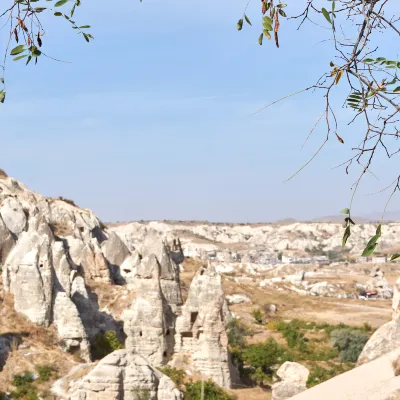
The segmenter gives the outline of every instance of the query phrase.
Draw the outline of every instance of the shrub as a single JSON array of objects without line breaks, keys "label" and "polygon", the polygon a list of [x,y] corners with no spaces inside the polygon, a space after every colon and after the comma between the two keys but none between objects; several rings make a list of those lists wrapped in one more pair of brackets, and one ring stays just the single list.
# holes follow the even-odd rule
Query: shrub
[{"label": "shrub", "polygon": [[162,368],[158,368],[158,370],[167,376],[174,382],[177,387],[181,387],[183,385],[186,374],[185,371],[173,367],[166,365],[168,366],[166,366]]},{"label": "shrub", "polygon": [[242,348],[246,346],[245,336],[252,336],[252,331],[244,325],[237,319],[232,319],[227,325],[228,344],[232,347],[237,347]]},{"label": "shrub", "polygon": [[124,347],[119,341],[114,331],[107,331],[104,333],[100,333],[96,335],[91,345],[91,350],[93,358],[98,360],[103,358],[109,354],[116,350],[123,349]]},{"label": "shrub", "polygon": [[134,400],[151,400],[151,394],[149,389],[141,389],[137,388],[132,390],[133,394],[134,394],[133,399]]},{"label": "shrub", "polygon": [[356,362],[362,350],[370,337],[366,334],[361,332],[346,328],[347,329],[340,329],[332,331],[331,336],[332,342],[334,347],[341,352],[340,354],[340,358],[342,362]]},{"label": "shrub", "polygon": [[257,310],[253,310],[251,314],[252,315],[256,322],[256,323],[261,324],[263,323],[263,314],[261,310],[262,309],[255,309]]},{"label": "shrub", "polygon": [[291,355],[273,339],[270,339],[263,343],[250,345],[242,351],[241,356],[244,364],[250,368],[241,370],[243,372],[247,372],[250,378],[259,383],[267,382],[272,377],[277,366],[285,361],[292,360]]},{"label": "shrub", "polygon": [[13,378],[12,382],[13,386],[17,387],[18,388],[34,382],[34,376],[31,372],[27,371],[26,371],[22,374],[18,375],[14,375]]},{"label": "shrub", "polygon": [[[216,384],[210,380],[204,382],[204,398],[208,400],[232,400],[235,398],[229,394],[224,390]],[[186,389],[184,395],[184,400],[201,400],[201,393],[202,381],[197,381],[195,382],[191,382],[186,384]]]},{"label": "shrub", "polygon": [[46,382],[49,381],[52,376],[54,371],[52,366],[48,365],[37,365],[35,368],[39,376],[39,380],[42,382]]}]

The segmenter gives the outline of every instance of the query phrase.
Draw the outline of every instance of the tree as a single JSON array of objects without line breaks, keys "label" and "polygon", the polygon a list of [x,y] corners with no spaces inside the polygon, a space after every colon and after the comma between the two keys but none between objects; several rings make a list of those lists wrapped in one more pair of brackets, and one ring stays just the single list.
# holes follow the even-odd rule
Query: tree
[{"label": "tree", "polygon": [[[290,179],[294,177],[316,157],[331,138],[345,145],[340,133],[343,124],[338,117],[340,111],[336,105],[334,99],[342,96],[337,87],[346,88],[346,96],[340,99],[343,106],[353,110],[353,114],[345,124],[351,124],[360,120],[364,129],[358,132],[360,144],[353,149],[353,155],[339,164],[348,175],[351,168],[359,168],[355,182],[352,186],[353,192],[348,208],[341,210],[345,214],[344,223],[343,248],[351,234],[351,228],[354,223],[351,217],[353,200],[361,182],[367,173],[373,174],[372,167],[376,164],[377,155],[382,154],[391,159],[400,153],[400,148],[397,141],[400,135],[397,126],[400,110],[400,79],[398,75],[400,64],[395,53],[396,46],[392,46],[392,54],[385,54],[385,58],[379,52],[379,42],[384,31],[393,39],[400,35],[400,17],[394,5],[387,0],[303,0],[304,7],[299,15],[291,15],[290,9],[299,1],[287,0],[287,4],[277,0],[261,0],[260,11],[261,33],[258,37],[259,44],[264,45],[266,39],[272,39],[277,47],[281,46],[279,35],[288,23],[297,23],[299,29],[306,23],[311,22],[316,29],[327,28],[331,31],[332,59],[322,76],[316,78],[313,84],[277,100],[255,112],[257,113],[284,99],[310,91],[316,94],[321,94],[324,101],[323,111],[308,135],[307,140],[319,124],[323,121],[326,128],[326,135],[322,144],[310,158]],[[81,0],[9,0],[10,6],[0,16],[6,19],[5,25],[9,27],[9,38],[2,67],[3,75],[0,79],[4,86],[0,93],[0,102],[4,102],[6,94],[5,81],[6,61],[10,55],[16,60],[26,60],[26,65],[33,61],[37,63],[41,56],[49,57],[42,50],[44,29],[40,21],[41,12],[51,13],[56,17],[66,21],[88,42],[94,37],[87,31],[90,25],[79,25],[73,20],[75,11],[81,4]],[[381,190],[390,192],[383,214],[394,194],[400,190],[400,171],[395,169],[391,178],[391,183]],[[381,234],[381,228],[379,224],[376,234],[369,242],[363,255],[370,255],[375,249]],[[237,30],[242,30],[245,25],[252,26],[252,22],[246,13],[248,5],[253,0],[248,0],[242,17],[237,23]],[[392,260],[400,258],[400,254],[394,254]]]},{"label": "tree", "polygon": [[[38,4],[40,0],[8,0],[9,6],[5,11],[0,14],[0,19],[9,30],[9,35],[5,51],[3,63],[1,66],[2,70],[0,81],[3,87],[0,91],[0,102],[4,103],[6,96],[6,83],[5,74],[7,61],[11,55],[14,61],[24,60],[27,66],[31,61],[37,64],[41,56],[52,58],[43,51],[43,37],[45,33],[45,29],[41,22],[40,16],[44,12],[51,13],[57,18],[61,18],[71,25],[71,28],[77,31],[88,42],[95,37],[86,31],[91,27],[88,24],[79,26],[73,19],[76,8],[81,5],[81,0],[57,0],[59,1],[49,0],[43,1],[43,6]],[[71,8],[67,7],[72,4]]]},{"label": "tree", "polygon": [[[280,47],[279,36],[282,19],[287,23],[299,21],[298,29],[305,23],[310,22],[316,25],[324,24],[331,29],[331,39],[334,57],[322,76],[317,78],[314,84],[280,99],[262,108],[259,112],[284,99],[310,90],[316,93],[322,93],[324,100],[324,110],[314,125],[307,139],[312,133],[320,122],[324,121],[326,128],[326,136],[321,146],[312,156],[290,179],[294,177],[316,157],[330,138],[335,138],[343,145],[344,141],[340,135],[340,125],[337,108],[333,103],[336,88],[340,85],[347,85],[347,95],[342,102],[347,107],[355,111],[347,123],[352,124],[357,120],[363,119],[364,130],[359,133],[360,145],[352,149],[354,155],[337,166],[345,168],[347,175],[352,165],[358,165],[360,170],[355,181],[349,207],[341,211],[346,215],[344,222],[343,248],[351,234],[351,227],[354,223],[351,217],[352,203],[360,183],[366,173],[373,173],[371,170],[378,153],[384,153],[389,159],[400,154],[400,147],[395,143],[399,138],[399,130],[396,125],[399,121],[400,105],[400,79],[398,75],[400,63],[395,54],[388,54],[383,58],[379,53],[379,39],[384,31],[388,31],[394,38],[400,35],[400,18],[390,7],[388,0],[306,0],[302,13],[288,17],[291,2],[287,4],[274,0],[262,0],[260,9],[262,24],[262,32],[258,38],[259,44],[263,46],[264,38],[274,38],[275,46]],[[396,191],[400,191],[400,171],[395,169],[392,183],[381,190],[389,190],[390,194],[384,212]],[[381,224],[374,235],[368,243],[362,255],[369,256],[375,249],[381,234]],[[246,13],[247,5],[243,15],[237,24],[237,29],[242,31],[245,20],[248,25],[252,24]],[[392,260],[399,258],[400,254],[394,254]]]}]

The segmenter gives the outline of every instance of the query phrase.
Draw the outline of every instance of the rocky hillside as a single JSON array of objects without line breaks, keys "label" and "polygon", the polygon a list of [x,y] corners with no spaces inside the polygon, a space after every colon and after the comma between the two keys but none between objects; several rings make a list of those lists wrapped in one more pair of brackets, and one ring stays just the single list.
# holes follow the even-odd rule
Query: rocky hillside
[{"label": "rocky hillside", "polygon": [[[36,348],[37,358],[48,362],[44,353],[51,351],[53,355],[64,367],[58,371],[69,377],[68,370],[76,363],[86,366],[84,377],[56,384],[53,390],[57,398],[76,399],[91,398],[103,390],[107,398],[130,398],[133,390],[147,393],[151,399],[181,399],[182,395],[171,380],[156,368],[170,363],[178,365],[193,374],[200,374],[227,388],[232,384],[230,363],[225,328],[230,316],[222,288],[221,278],[212,267],[199,269],[188,290],[185,304],[181,292],[179,265],[184,259],[179,240],[175,238],[168,244],[155,230],[149,230],[141,241],[136,242],[128,248],[115,232],[108,230],[91,211],[79,208],[72,201],[61,198],[47,198],[30,190],[17,180],[2,175],[0,179],[0,265],[2,269],[0,319],[0,379],[2,390],[21,389],[20,398],[33,383],[34,375],[15,375],[19,370],[18,363]],[[108,352],[103,349],[108,346],[112,349],[126,347],[102,359]],[[22,364],[26,368],[39,368],[33,359]],[[42,340],[32,339],[36,330],[42,330]],[[91,364],[101,359],[100,364]],[[18,382],[24,382],[20,389]]]},{"label": "rocky hillside", "polygon": [[[202,251],[210,252],[215,251],[221,252],[226,251],[226,258],[232,253],[237,253],[250,258],[256,263],[262,261],[266,263],[278,253],[289,249],[301,252],[308,250],[319,249],[327,252],[340,248],[342,243],[343,228],[341,223],[305,223],[299,222],[291,223],[257,224],[228,224],[169,222],[154,221],[152,222],[139,222],[111,224],[110,229],[117,232],[128,246],[142,239],[149,229],[153,229],[164,234],[179,234],[185,254],[200,256]],[[348,240],[347,247],[353,255],[357,255],[361,253],[369,239],[375,234],[376,224],[356,224],[352,229],[352,234]],[[382,239],[377,250],[386,250],[400,245],[400,222],[392,222],[383,225],[382,232]]]}]

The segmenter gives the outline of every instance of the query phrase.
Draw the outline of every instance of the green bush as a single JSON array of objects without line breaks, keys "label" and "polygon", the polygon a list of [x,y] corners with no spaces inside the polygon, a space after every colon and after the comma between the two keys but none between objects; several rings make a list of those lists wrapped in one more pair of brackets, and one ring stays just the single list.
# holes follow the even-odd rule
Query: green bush
[{"label": "green bush", "polygon": [[[207,400],[232,400],[235,398],[229,394],[224,390],[213,382],[209,380],[209,381],[204,382],[204,398]],[[201,392],[202,382],[197,380],[196,382],[186,383],[186,390],[184,394],[184,400],[201,400]]]},{"label": "green bush", "polygon": [[186,374],[185,371],[173,367],[166,365],[168,366],[166,366],[162,368],[158,368],[158,370],[167,376],[174,382],[177,387],[181,387],[183,385]]},{"label": "green bush", "polygon": [[340,329],[332,331],[331,335],[332,343],[335,348],[340,351],[340,358],[342,362],[356,362],[362,350],[370,337],[366,334],[361,332],[346,328],[347,329]]},{"label": "green bush", "polygon": [[91,345],[91,349],[92,355],[95,360],[98,360],[103,358],[109,354],[116,350],[123,349],[124,347],[119,341],[117,337],[115,332],[110,330],[104,333],[100,333],[96,335]]},{"label": "green bush", "polygon": [[252,331],[244,325],[237,319],[232,319],[227,325],[227,330],[228,342],[231,347],[238,347],[242,348],[246,346],[245,336],[252,336]]},{"label": "green bush", "polygon": [[277,367],[284,362],[292,359],[291,355],[273,339],[270,339],[263,343],[250,345],[243,350],[241,354],[244,365],[248,367],[241,372],[247,372],[250,378],[259,383],[261,383],[269,381]]},{"label": "green bush", "polygon": [[17,387],[18,388],[34,382],[34,376],[31,372],[27,371],[26,371],[22,374],[18,375],[14,375],[13,378],[12,382],[13,386]]},{"label": "green bush", "polygon": [[261,309],[255,309],[257,310],[253,310],[251,314],[252,315],[256,322],[256,323],[261,324],[263,323],[263,313]]},{"label": "green bush", "polygon": [[54,371],[52,366],[48,365],[37,365],[35,368],[39,376],[39,380],[42,382],[46,382],[49,381],[52,376]]},{"label": "green bush", "polygon": [[151,400],[151,393],[149,389],[142,389],[136,388],[138,389],[133,389],[132,391],[134,395],[133,398],[133,400]]}]

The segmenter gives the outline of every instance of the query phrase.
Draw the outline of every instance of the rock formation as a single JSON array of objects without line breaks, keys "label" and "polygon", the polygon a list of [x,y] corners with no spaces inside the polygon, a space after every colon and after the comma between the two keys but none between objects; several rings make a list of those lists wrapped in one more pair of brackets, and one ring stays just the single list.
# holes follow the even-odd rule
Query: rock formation
[{"label": "rock formation", "polygon": [[226,306],[220,275],[216,273],[214,267],[210,266],[198,271],[191,284],[186,302],[182,308],[182,313],[176,320],[175,352],[179,356],[185,355],[192,361],[196,370],[211,378],[222,387],[231,387],[230,363],[227,346],[228,342],[225,327],[227,322],[224,310]]},{"label": "rock formation", "polygon": [[[124,261],[129,252],[113,231],[108,235],[103,231],[104,226],[93,213],[75,206],[72,201],[61,199],[49,199],[31,191],[21,183],[11,178],[1,178],[0,183],[0,261],[4,290],[11,292],[14,296],[14,307],[16,311],[23,314],[36,324],[43,326],[54,324],[57,329],[63,348],[69,351],[79,350],[82,358],[90,360],[89,338],[98,332],[99,318],[89,296],[85,283],[90,280],[98,280],[109,283],[114,282],[113,270],[117,264]],[[115,245],[118,255],[111,250]],[[100,248],[102,243],[105,252]],[[110,245],[105,244],[109,239]]]},{"label": "rock formation", "polygon": [[127,336],[126,345],[127,349],[132,350],[143,356],[155,365],[160,365],[164,364],[168,361],[168,357],[172,355],[173,348],[168,348],[167,336],[173,336],[174,328],[174,321],[171,310],[168,310],[168,305],[162,291],[160,283],[160,266],[155,255],[151,255],[142,259],[137,271],[135,282],[136,297],[131,306],[124,314],[124,330]]},{"label": "rock formation", "polygon": [[358,359],[358,365],[364,364],[380,357],[400,347],[400,314],[391,321],[383,325],[377,329],[368,341],[362,351]]},{"label": "rock formation", "polygon": [[371,279],[366,283],[366,289],[371,290],[376,290],[380,298],[389,299],[393,297],[393,286],[389,284],[387,280],[384,277],[384,273],[379,266],[375,266],[372,270],[370,274]]},{"label": "rock formation", "polygon": [[295,362],[286,362],[277,370],[277,375],[280,381],[276,383],[272,386],[272,400],[285,400],[290,398],[295,395],[304,391],[307,389],[306,385],[308,378],[309,374],[309,370],[302,365]]},{"label": "rock formation", "polygon": [[95,400],[99,399],[106,400],[139,400],[145,398],[151,400],[179,400],[183,399],[181,392],[177,389],[171,379],[164,375],[152,366],[143,358],[139,355],[125,350],[118,350],[105,357],[99,363],[93,370],[78,382],[76,391],[70,392],[71,400]]}]

